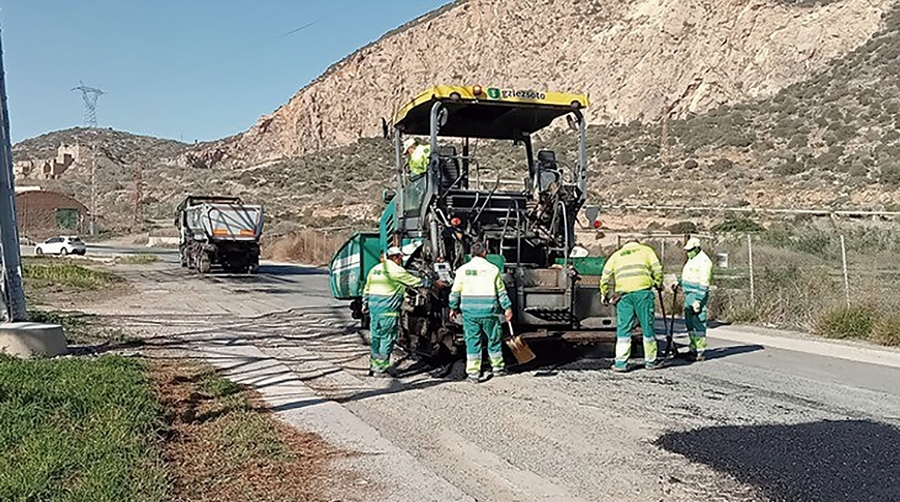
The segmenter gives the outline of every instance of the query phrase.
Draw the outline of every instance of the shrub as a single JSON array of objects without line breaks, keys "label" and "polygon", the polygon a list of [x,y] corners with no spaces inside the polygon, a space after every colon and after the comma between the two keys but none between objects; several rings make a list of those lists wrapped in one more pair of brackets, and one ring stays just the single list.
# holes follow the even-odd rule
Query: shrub
[{"label": "shrub", "polygon": [[900,346],[900,314],[895,313],[891,313],[880,318],[875,322],[871,336],[871,340],[876,343],[889,346]]},{"label": "shrub", "polygon": [[674,234],[692,234],[697,233],[698,229],[697,225],[693,222],[689,221],[682,221],[669,226],[665,229]]},{"label": "shrub", "polygon": [[871,307],[865,306],[852,305],[848,307],[842,307],[827,311],[819,317],[815,327],[817,333],[828,338],[843,339],[865,339],[871,337],[877,318],[876,310]]},{"label": "shrub", "polygon": [[621,165],[632,165],[635,161],[635,156],[630,150],[624,149],[616,155],[616,162]]},{"label": "shrub", "polygon": [[719,158],[714,161],[712,165],[712,170],[718,172],[722,173],[730,171],[733,168],[734,164],[731,160],[724,158]]},{"label": "shrub", "polygon": [[740,232],[744,233],[749,232],[760,232],[766,230],[758,223],[746,216],[741,215],[737,216],[733,215],[727,215],[724,221],[712,227],[711,231],[716,233],[725,232]]}]

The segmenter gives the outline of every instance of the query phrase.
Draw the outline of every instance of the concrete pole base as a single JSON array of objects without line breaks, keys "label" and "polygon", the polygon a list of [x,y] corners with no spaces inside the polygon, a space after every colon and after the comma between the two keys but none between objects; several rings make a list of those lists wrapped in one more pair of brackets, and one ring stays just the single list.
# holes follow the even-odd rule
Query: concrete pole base
[{"label": "concrete pole base", "polygon": [[68,353],[65,337],[61,325],[33,323],[29,322],[16,322],[14,323],[0,323],[0,352],[11,356],[24,358],[35,357],[52,357]]}]

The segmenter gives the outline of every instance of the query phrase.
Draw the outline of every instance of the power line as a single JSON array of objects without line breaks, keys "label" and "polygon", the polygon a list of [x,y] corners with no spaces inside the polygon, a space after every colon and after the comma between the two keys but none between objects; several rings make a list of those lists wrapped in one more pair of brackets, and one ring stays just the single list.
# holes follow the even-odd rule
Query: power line
[{"label": "power line", "polygon": [[99,89],[87,86],[80,80],[81,85],[70,89],[73,91],[81,91],[84,103],[84,124],[88,127],[97,127],[96,106],[99,97],[107,93]]}]

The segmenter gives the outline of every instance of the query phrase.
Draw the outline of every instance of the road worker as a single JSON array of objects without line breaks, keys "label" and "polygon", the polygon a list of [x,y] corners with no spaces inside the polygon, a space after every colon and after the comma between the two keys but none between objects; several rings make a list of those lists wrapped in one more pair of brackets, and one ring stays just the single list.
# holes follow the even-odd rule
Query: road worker
[{"label": "road worker", "polygon": [[411,175],[414,177],[425,173],[430,162],[431,148],[428,144],[423,145],[418,143],[414,138],[409,138],[404,141],[403,145]]},{"label": "road worker", "polygon": [[371,269],[367,277],[363,295],[370,317],[371,354],[369,375],[380,377],[389,376],[388,372],[392,351],[399,334],[399,312],[407,287],[418,287],[423,284],[423,280],[406,271],[402,265],[403,257],[401,249],[397,247],[390,247],[382,262]]},{"label": "road worker", "polygon": [[616,307],[617,322],[616,331],[616,353],[613,371],[628,372],[628,361],[631,350],[631,333],[636,321],[640,324],[643,335],[643,344],[646,369],[657,369],[661,367],[661,362],[657,361],[657,344],[653,327],[655,303],[653,289],[661,290],[663,282],[662,266],[655,252],[650,247],[640,243],[636,238],[631,238],[608,259],[603,269],[600,282],[601,301],[606,304],[610,303],[609,288],[610,277],[615,281],[615,292],[618,296]]},{"label": "road worker", "polygon": [[690,355],[694,361],[703,361],[706,347],[707,308],[713,268],[713,263],[706,253],[702,250],[700,240],[695,237],[691,237],[684,246],[688,259],[683,268],[680,281],[672,286],[674,291],[682,290],[684,298],[684,320],[689,333],[690,341]]},{"label": "road worker", "polygon": [[499,269],[486,260],[486,246],[476,241],[471,247],[472,259],[456,271],[449,301],[451,321],[455,320],[461,310],[466,350],[466,365],[467,381],[474,383],[481,381],[482,345],[482,336],[487,338],[487,350],[493,376],[502,376],[506,374],[502,351],[502,329],[499,317],[502,311],[506,321],[511,321],[513,314],[510,301]]}]

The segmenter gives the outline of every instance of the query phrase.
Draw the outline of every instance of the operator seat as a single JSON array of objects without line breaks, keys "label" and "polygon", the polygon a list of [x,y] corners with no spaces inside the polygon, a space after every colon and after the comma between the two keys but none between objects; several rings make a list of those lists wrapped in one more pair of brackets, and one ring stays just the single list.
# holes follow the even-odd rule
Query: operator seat
[{"label": "operator seat", "polygon": [[552,183],[560,184],[562,176],[556,161],[555,152],[550,150],[540,150],[537,155],[536,169],[537,185],[538,190],[542,192],[549,190]]},{"label": "operator seat", "polygon": [[[438,167],[440,178],[440,185],[443,190],[450,189],[460,176],[461,172],[459,160],[457,157],[457,152],[455,147],[451,145],[438,147]],[[455,188],[467,188],[468,184],[466,179],[460,180]]]}]

